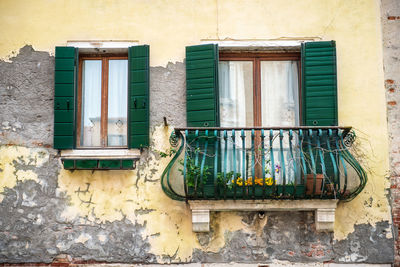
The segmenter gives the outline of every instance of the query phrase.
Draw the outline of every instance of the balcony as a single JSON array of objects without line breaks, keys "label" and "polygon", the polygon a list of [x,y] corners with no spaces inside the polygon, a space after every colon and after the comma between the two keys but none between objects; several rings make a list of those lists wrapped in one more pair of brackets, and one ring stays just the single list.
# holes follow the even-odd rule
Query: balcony
[{"label": "balcony", "polygon": [[[354,137],[350,127],[320,127],[220,128],[176,128],[172,134],[170,141],[176,152],[163,173],[161,181],[164,192],[173,199],[187,201],[193,211],[216,210],[237,210],[240,205],[245,210],[278,210],[295,209],[306,210],[312,206],[311,210],[321,211],[334,209],[338,200],[351,200],[361,192],[367,181],[367,174],[350,152]],[[332,211],[327,216],[332,219]],[[332,221],[328,227],[332,227]]]}]

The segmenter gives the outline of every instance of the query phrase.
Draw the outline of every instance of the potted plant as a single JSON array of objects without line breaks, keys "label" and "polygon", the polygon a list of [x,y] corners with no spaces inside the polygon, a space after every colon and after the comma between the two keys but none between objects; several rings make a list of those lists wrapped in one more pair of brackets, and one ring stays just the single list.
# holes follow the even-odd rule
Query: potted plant
[{"label": "potted plant", "polygon": [[312,174],[307,174],[306,190],[306,194],[308,195],[312,195],[313,194],[314,184],[314,177],[316,178],[315,181],[315,190],[314,194],[319,195],[321,194],[322,190],[322,184],[324,177],[324,175],[322,174],[314,174],[310,173]]}]

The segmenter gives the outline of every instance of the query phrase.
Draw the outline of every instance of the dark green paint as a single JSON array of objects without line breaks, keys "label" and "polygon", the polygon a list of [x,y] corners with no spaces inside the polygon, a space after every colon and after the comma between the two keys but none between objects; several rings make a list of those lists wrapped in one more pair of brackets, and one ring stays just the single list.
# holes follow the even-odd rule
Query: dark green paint
[{"label": "dark green paint", "polygon": [[301,48],[302,58],[302,103],[303,125],[308,126],[335,126],[338,124],[337,107],[337,82],[336,59],[336,46],[334,41],[325,41],[323,42],[313,42],[303,43]]},{"label": "dark green paint", "polygon": [[71,123],[63,123],[59,122],[61,123],[57,123],[54,125],[54,129],[59,135],[60,136],[72,136],[73,134],[73,124]]},{"label": "dark green paint", "polygon": [[63,135],[57,135],[59,136],[54,136],[54,144],[57,144],[57,147],[54,148],[58,149],[72,149],[70,148],[74,146],[74,137],[71,135],[67,135],[61,136]]},{"label": "dark green paint", "polygon": [[210,127],[219,125],[218,108],[219,104],[218,93],[218,45],[208,44],[206,45],[190,46],[186,48],[186,76],[187,98],[187,126],[201,126]]},{"label": "dark green paint", "polygon": [[72,97],[74,96],[74,84],[55,84],[55,97],[69,96]]},{"label": "dark green paint", "polygon": [[98,168],[101,169],[120,169],[121,167],[121,161],[119,160],[99,160]]},{"label": "dark green paint", "polygon": [[147,110],[145,109],[131,109],[129,112],[130,119],[129,120],[132,125],[129,127],[135,127],[135,122],[142,123],[147,123],[148,125],[148,121],[144,121],[144,119],[147,115]]},{"label": "dark green paint", "polygon": [[146,135],[146,134],[148,130],[148,124],[145,122],[138,122],[136,123],[131,123],[130,128],[131,128],[131,132],[135,135]]},{"label": "dark green paint", "polygon": [[77,62],[77,50],[73,47],[56,47],[55,62],[55,74],[54,123],[54,149],[73,149],[75,141],[75,95],[77,67],[76,60]]},{"label": "dark green paint", "polygon": [[[73,123],[73,119],[74,115],[73,110],[55,110],[54,113],[54,120],[55,124],[60,123]],[[59,135],[58,133],[55,135]]]},{"label": "dark green paint", "polygon": [[149,85],[149,82],[144,82],[142,83],[134,83],[130,84],[129,89],[131,93],[131,97],[134,96],[145,96],[147,93]]},{"label": "dark green paint", "polygon": [[57,110],[71,110],[73,109],[74,101],[74,97],[56,97],[54,103],[54,109]]},{"label": "dark green paint", "polygon": [[74,162],[75,164],[74,160],[63,160],[63,163],[64,169],[74,169],[75,167]]},{"label": "dark green paint", "polygon": [[98,164],[98,161],[96,160],[76,160],[75,163],[76,169],[93,169],[97,168]]},{"label": "dark green paint", "polygon": [[129,60],[129,77],[128,118],[129,122],[128,133],[128,148],[140,148],[149,146],[149,84],[150,80],[149,75],[149,45],[143,45],[141,46],[134,46],[129,48],[128,56]]},{"label": "dark green paint", "polygon": [[133,160],[122,160],[122,169],[131,169],[135,168],[133,166]]},{"label": "dark green paint", "polygon": [[74,71],[74,58],[56,58],[55,61],[55,68],[60,71]]},{"label": "dark green paint", "polygon": [[84,170],[129,170],[134,169],[134,159],[116,159],[104,160],[90,159],[86,160],[80,159],[65,159],[61,162],[63,162],[64,169],[73,170],[77,169]]}]

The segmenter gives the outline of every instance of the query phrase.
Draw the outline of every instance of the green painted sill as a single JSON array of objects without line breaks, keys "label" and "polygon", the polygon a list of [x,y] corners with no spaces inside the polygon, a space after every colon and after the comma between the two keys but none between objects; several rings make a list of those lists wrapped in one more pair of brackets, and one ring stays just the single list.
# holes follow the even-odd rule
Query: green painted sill
[{"label": "green painted sill", "polygon": [[76,149],[72,150],[61,150],[61,161],[65,170],[130,170],[135,169],[136,165],[136,161],[140,159],[140,150],[136,149]]},{"label": "green painted sill", "polygon": [[69,170],[130,170],[135,169],[137,159],[114,159],[110,160],[102,159],[62,159],[62,162],[64,169]]}]

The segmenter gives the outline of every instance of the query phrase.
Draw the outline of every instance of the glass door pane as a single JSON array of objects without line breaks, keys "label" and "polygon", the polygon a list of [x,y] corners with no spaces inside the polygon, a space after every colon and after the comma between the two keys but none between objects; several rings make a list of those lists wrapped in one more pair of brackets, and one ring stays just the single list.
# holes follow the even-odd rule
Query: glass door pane
[{"label": "glass door pane", "polygon": [[219,84],[220,92],[219,96],[220,104],[220,123],[221,127],[239,127],[252,126],[254,125],[253,102],[253,63],[250,61],[219,61]]},{"label": "glass door pane", "polygon": [[[261,61],[261,94],[262,126],[299,126],[299,91],[298,68],[297,61]],[[286,183],[290,183],[294,182],[295,177],[300,177],[300,169],[293,166],[300,166],[298,151],[298,139],[296,135],[292,142],[294,154],[292,158],[289,149],[289,142],[288,135],[285,133],[281,148],[278,136],[273,143],[274,159],[274,166],[268,165],[269,175],[275,172],[275,177],[278,184],[283,183],[283,173],[281,170],[284,166],[286,171],[285,176]]]},{"label": "glass door pane", "polygon": [[261,96],[262,118],[262,126],[294,126],[299,125],[299,100],[298,93],[299,89],[298,70],[298,66],[297,61],[261,61]]},{"label": "glass door pane", "polygon": [[97,147],[101,146],[101,98],[102,67],[102,60],[84,60],[82,67],[82,91],[81,134],[80,145],[86,147]]},{"label": "glass door pane", "polygon": [[[220,116],[220,127],[250,127],[254,126],[253,99],[253,61],[219,61],[219,86]],[[232,141],[232,132],[228,130],[228,141],[221,140],[221,153],[226,150],[226,157],[221,158],[222,171],[228,173],[236,169],[237,173],[242,172],[243,166],[243,151],[248,163],[248,157],[251,146],[251,138],[248,134],[245,139],[245,147],[244,149],[239,130],[236,134],[235,142]],[[236,162],[232,159],[236,157]],[[235,151],[235,157],[232,152]]]},{"label": "glass door pane", "polygon": [[109,60],[108,87],[108,129],[107,133],[108,146],[127,146],[127,100],[128,92],[127,94],[128,80],[128,60]]}]

